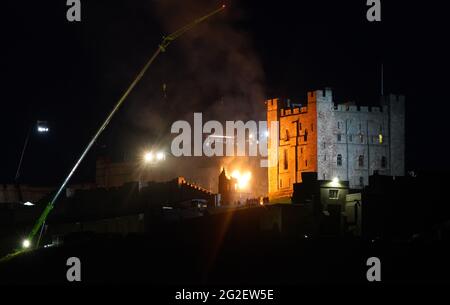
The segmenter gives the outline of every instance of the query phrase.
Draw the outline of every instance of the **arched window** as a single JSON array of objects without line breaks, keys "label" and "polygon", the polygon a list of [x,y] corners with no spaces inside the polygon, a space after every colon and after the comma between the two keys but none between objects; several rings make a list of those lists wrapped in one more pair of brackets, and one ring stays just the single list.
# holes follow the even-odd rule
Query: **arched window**
[{"label": "arched window", "polygon": [[337,156],[337,166],[342,166],[342,156],[343,155],[339,154]]},{"label": "arched window", "polygon": [[385,156],[382,156],[381,159],[381,168],[386,168],[387,166],[387,160]]},{"label": "arched window", "polygon": [[363,167],[364,165],[364,157],[363,155],[359,155],[358,159],[358,163],[359,167]]}]

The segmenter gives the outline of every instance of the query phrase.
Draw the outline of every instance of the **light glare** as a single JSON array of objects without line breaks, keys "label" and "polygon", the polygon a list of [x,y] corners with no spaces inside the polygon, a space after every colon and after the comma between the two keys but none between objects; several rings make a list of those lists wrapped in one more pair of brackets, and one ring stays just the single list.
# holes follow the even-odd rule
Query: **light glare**
[{"label": "light glare", "polygon": [[158,152],[156,158],[157,156],[157,160],[160,161],[164,159],[164,153],[162,152]]},{"label": "light glare", "polygon": [[231,177],[237,180],[237,182],[236,187],[241,190],[245,189],[248,187],[251,177],[251,173],[248,171],[244,173],[242,173],[238,170],[234,170],[231,175]]},{"label": "light glare", "polygon": [[25,239],[22,244],[23,248],[29,248],[31,244],[29,240],[27,239]]},{"label": "light glare", "polygon": [[152,152],[148,152],[144,154],[144,161],[147,162],[152,162],[154,158],[154,156]]}]

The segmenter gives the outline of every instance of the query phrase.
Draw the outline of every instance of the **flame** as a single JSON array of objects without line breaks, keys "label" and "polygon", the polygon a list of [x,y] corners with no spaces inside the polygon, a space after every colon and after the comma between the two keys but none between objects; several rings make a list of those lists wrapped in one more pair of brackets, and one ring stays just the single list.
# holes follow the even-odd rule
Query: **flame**
[{"label": "flame", "polygon": [[234,170],[231,175],[231,177],[237,180],[236,188],[240,190],[246,189],[248,187],[251,177],[251,172],[247,171],[247,172],[242,173],[238,170]]}]

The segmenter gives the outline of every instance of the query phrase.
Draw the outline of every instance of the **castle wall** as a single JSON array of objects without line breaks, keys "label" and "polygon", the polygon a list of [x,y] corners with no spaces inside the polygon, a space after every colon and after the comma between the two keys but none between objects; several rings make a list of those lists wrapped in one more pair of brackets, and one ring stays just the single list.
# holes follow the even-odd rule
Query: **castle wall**
[{"label": "castle wall", "polygon": [[[310,103],[307,107],[288,107],[278,99],[268,101],[268,122],[269,126],[273,120],[277,119],[279,123],[278,137],[279,141],[278,146],[269,140],[269,161],[272,157],[277,161],[274,163],[268,162],[274,165],[268,169],[269,177],[269,198],[288,198],[292,195],[293,189],[293,184],[301,182],[301,172],[308,172],[317,171],[317,133],[316,108],[314,103]],[[275,135],[270,134],[269,139]]]},{"label": "castle wall", "polygon": [[405,96],[397,96],[392,94],[382,99],[382,104],[389,108],[389,113],[388,120],[390,129],[391,137],[389,142],[390,146],[390,158],[391,174],[394,176],[401,176],[405,175]]},{"label": "castle wall", "polygon": [[[278,120],[280,124],[279,133],[279,145],[269,145],[269,158],[277,158],[277,166],[269,167],[269,198],[288,197],[292,195],[292,184],[301,182],[301,172],[318,172],[318,180],[329,180],[335,177],[349,182],[351,188],[360,188],[364,185],[368,185],[370,175],[377,171],[381,174],[388,175],[404,175],[404,126],[405,120],[404,97],[391,95],[384,99],[381,107],[358,107],[354,105],[335,105],[333,101],[332,90],[327,89],[308,92],[308,107],[291,107],[277,99],[268,104],[268,121]],[[305,133],[309,134],[305,141]]]},{"label": "castle wall", "polygon": [[[390,163],[389,130],[389,107],[361,107],[346,105],[334,105],[330,91],[324,95],[324,91],[318,90],[315,95],[321,97],[318,112],[319,135],[318,140],[318,159],[319,164],[318,177],[323,180],[331,179],[337,177],[342,180],[350,181],[350,188],[360,188],[368,183],[368,177],[377,171],[381,174],[391,175]],[[341,163],[338,162],[338,156],[341,156]],[[359,159],[360,155],[363,159],[361,164]]]}]

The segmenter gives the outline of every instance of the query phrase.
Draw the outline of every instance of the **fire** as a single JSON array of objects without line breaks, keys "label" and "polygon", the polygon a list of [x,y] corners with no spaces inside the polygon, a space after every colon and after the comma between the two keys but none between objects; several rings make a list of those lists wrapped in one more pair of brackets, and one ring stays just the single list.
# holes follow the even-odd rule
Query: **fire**
[{"label": "fire", "polygon": [[237,180],[236,188],[240,190],[246,189],[248,187],[251,177],[251,172],[247,171],[247,172],[242,173],[238,170],[234,170],[231,175],[231,177]]}]

